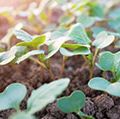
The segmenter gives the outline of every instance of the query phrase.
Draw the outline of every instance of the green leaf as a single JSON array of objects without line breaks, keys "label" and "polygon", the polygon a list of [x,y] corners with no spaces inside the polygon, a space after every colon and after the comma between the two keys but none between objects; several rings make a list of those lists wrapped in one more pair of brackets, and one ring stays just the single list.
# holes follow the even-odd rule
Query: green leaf
[{"label": "green leaf", "polygon": [[85,106],[85,102],[86,98],[83,92],[81,91],[75,91],[69,96],[60,98],[57,102],[57,107],[58,105],[59,109],[65,113],[70,113],[74,112],[78,113],[80,110],[81,109]]},{"label": "green leaf", "polygon": [[108,52],[110,51],[106,51],[100,54],[97,66],[103,70],[106,71],[111,71],[115,73],[118,73],[120,66],[120,52],[114,53]]},{"label": "green leaf", "polygon": [[18,110],[21,102],[24,98],[27,92],[27,91],[26,87],[22,84],[18,83],[14,83],[10,85],[3,91],[5,92],[0,93],[0,110],[3,110],[13,108],[17,110]]},{"label": "green leaf", "polygon": [[11,115],[9,119],[35,119],[35,117],[34,116],[29,114],[25,112],[21,112],[14,114],[12,116]]},{"label": "green leaf", "polygon": [[107,30],[103,27],[98,27],[96,26],[92,28],[93,36],[95,39],[97,35],[101,32]]},{"label": "green leaf", "polygon": [[95,22],[99,21],[103,20],[102,19],[98,17],[94,17],[83,14],[79,16],[78,15],[77,22],[82,24],[85,28],[88,27],[92,26]]},{"label": "green leaf", "polygon": [[104,31],[103,31],[99,33],[96,37],[92,44],[94,44],[92,45],[99,49],[105,48],[106,47],[110,45],[115,39],[116,38],[112,35],[109,35],[108,32]]},{"label": "green leaf", "polygon": [[18,46],[24,46],[36,48],[39,46],[44,44],[46,40],[46,35],[42,35],[40,36],[36,36],[34,39],[33,37],[31,41],[29,41],[21,42],[16,45]]},{"label": "green leaf", "polygon": [[99,77],[94,77],[96,78],[91,79],[88,84],[89,87],[96,90],[105,91],[106,90],[106,86],[107,88],[110,84],[111,83],[103,78]]},{"label": "green leaf", "polygon": [[19,39],[26,42],[31,41],[33,38],[33,36],[22,30],[15,30],[14,33],[18,39]]},{"label": "green leaf", "polygon": [[120,13],[119,15],[120,11],[120,8],[116,8],[112,10],[111,10],[109,14],[109,17],[115,19],[119,17],[120,17]]},{"label": "green leaf", "polygon": [[65,79],[60,79],[56,81],[54,81],[48,84],[45,84],[39,88],[33,91],[29,99],[28,98],[27,107],[27,112],[31,114],[33,114],[38,111],[42,109],[47,105],[50,103],[53,103],[51,102],[55,101],[56,97],[62,93],[67,87],[70,81],[68,78],[63,78]]},{"label": "green leaf", "polygon": [[105,71],[113,71],[114,67],[114,57],[113,53],[112,53],[108,51],[104,51],[106,52],[101,53],[99,57],[98,64],[97,64],[99,68],[100,68]]},{"label": "green leaf", "polygon": [[104,12],[105,12],[104,6],[96,2],[92,2],[88,5],[90,5],[90,14],[93,16],[95,16],[103,18],[105,14]]},{"label": "green leaf", "polygon": [[84,28],[80,23],[76,23],[78,24],[73,25],[70,30],[69,30],[67,35],[72,39],[70,40],[72,40],[78,43],[86,45],[89,45],[91,41],[87,35],[87,33],[86,33]]},{"label": "green leaf", "polygon": [[23,55],[17,59],[16,63],[18,63],[18,64],[28,58],[35,55],[44,54],[44,51],[42,50],[33,50]]},{"label": "green leaf", "polygon": [[56,52],[58,52],[60,48],[63,44],[64,43],[68,40],[68,37],[64,36],[56,39],[52,42],[51,43],[48,47],[48,51],[49,49],[48,54],[46,57],[46,59],[48,59],[53,56]]},{"label": "green leaf", "polygon": [[4,65],[10,63],[12,61],[18,56],[22,53],[24,52],[25,48],[20,46],[13,46],[11,49],[5,52],[1,52],[0,55],[0,65]]},{"label": "green leaf", "polygon": [[67,16],[62,16],[60,20],[60,24],[63,25],[68,25],[72,23],[75,19],[75,17],[74,16],[66,15]]},{"label": "green leaf", "polygon": [[110,94],[111,95],[120,97],[120,82],[111,83],[103,78],[97,77],[92,79],[91,79],[88,84],[89,87],[96,90],[104,91]]},{"label": "green leaf", "polygon": [[118,32],[119,34],[120,32],[120,16],[115,19],[110,19],[108,22],[109,27]]},{"label": "green leaf", "polygon": [[[91,53],[89,47],[85,45],[75,44],[63,44],[61,49],[60,47],[60,53],[65,56],[69,56],[80,55],[87,55]],[[67,48],[67,49],[66,50],[66,48]],[[68,51],[68,49],[69,49],[69,50]]]}]

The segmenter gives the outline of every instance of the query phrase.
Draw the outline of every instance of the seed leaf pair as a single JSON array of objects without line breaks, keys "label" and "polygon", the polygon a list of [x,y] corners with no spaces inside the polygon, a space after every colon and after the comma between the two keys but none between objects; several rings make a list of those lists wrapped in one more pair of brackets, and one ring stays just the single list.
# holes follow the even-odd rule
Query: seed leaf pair
[{"label": "seed leaf pair", "polygon": [[89,87],[93,89],[103,91],[109,93],[111,95],[120,97],[120,82],[119,81],[117,82],[111,83],[105,79],[100,77],[96,77],[92,79],[91,79],[88,84]]}]

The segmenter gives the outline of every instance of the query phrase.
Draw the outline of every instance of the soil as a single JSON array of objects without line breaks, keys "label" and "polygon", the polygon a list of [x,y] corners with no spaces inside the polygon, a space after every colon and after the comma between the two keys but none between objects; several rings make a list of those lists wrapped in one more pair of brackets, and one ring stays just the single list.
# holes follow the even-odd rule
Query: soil
[{"label": "soil", "polygon": [[[113,97],[109,95],[102,92],[91,90],[87,85],[89,78],[89,72],[88,67],[82,67],[82,64],[84,64],[84,59],[81,56],[77,56],[70,58],[66,61],[65,65],[65,69],[64,73],[62,77],[68,77],[72,80],[69,86],[66,91],[61,96],[68,95],[73,91],[76,90],[81,90],[86,94],[87,98],[85,107],[83,108],[83,112],[84,112],[89,115],[91,115],[95,117],[95,119],[120,119],[120,102],[119,98]],[[44,70],[44,74],[40,66],[33,62],[29,60],[27,60],[18,65],[14,64],[5,65],[0,67],[0,81],[1,79],[0,88],[0,92],[4,90],[6,86],[14,82],[18,82],[22,83],[26,85],[28,89],[28,94],[23,102],[21,106],[21,110],[26,108],[26,101],[28,98],[32,90],[35,89],[45,83],[51,82],[53,80],[51,80],[48,72]],[[37,118],[40,119],[78,119],[80,118],[76,115],[71,113],[70,114],[66,114],[62,112],[57,108],[56,103],[55,101],[54,103],[50,104],[44,109],[36,114]],[[55,65],[51,65],[51,68],[55,76],[55,80],[59,78],[60,78],[61,64],[61,57],[58,53],[57,55],[55,55],[51,61],[51,64],[55,63],[53,64]],[[13,110],[8,110],[4,111],[0,111],[0,119],[8,119],[8,117],[15,111]],[[95,76],[99,76],[101,75],[101,71],[96,68],[95,69],[94,74]]]}]

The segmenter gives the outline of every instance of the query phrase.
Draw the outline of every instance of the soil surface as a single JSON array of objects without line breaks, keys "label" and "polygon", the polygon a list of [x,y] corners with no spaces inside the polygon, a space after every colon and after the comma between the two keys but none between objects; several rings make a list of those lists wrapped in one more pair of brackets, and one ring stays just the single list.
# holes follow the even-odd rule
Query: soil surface
[{"label": "soil surface", "polygon": [[[65,69],[64,73],[62,77],[68,77],[72,80],[69,86],[66,91],[61,96],[68,95],[73,91],[76,90],[81,90],[85,93],[87,97],[86,104],[83,110],[86,114],[91,115],[95,117],[95,119],[120,119],[120,102],[119,98],[114,97],[110,96],[109,95],[102,92],[91,90],[87,85],[89,78],[89,68],[87,67],[83,67],[84,63],[84,59],[80,56],[77,56],[70,58],[66,61],[65,65]],[[26,85],[28,89],[28,94],[23,102],[21,106],[21,110],[26,108],[26,101],[28,98],[32,90],[35,89],[45,83],[51,82],[52,81],[50,78],[48,71],[44,70],[44,74],[40,66],[33,62],[29,60],[27,60],[18,65],[14,64],[10,64],[5,66],[1,66],[0,69],[0,81],[1,79],[0,87],[0,91],[4,90],[6,86],[14,82],[19,82]],[[44,109],[36,114],[37,118],[40,119],[80,119],[74,114],[65,114],[58,109],[56,105],[56,101],[55,103],[50,104]],[[61,56],[58,54],[52,58],[51,63],[51,64],[55,63],[53,64],[55,65],[51,65],[52,72],[54,73],[55,79],[55,80],[61,77],[60,75],[61,67],[61,60],[62,62]],[[15,111],[13,110],[8,110],[0,112],[0,119],[8,119],[8,117]],[[95,76],[99,76],[103,73],[97,68],[95,68],[94,74]],[[108,74],[106,77],[109,76]]]}]

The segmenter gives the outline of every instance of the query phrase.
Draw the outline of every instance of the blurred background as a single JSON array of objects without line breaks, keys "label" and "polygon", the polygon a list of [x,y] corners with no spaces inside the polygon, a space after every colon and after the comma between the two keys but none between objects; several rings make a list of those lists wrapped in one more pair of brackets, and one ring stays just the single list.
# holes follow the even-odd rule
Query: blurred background
[{"label": "blurred background", "polygon": [[7,41],[11,39],[11,36],[13,39],[13,32],[12,32],[14,28],[18,28],[18,29],[22,28],[32,34],[40,34],[44,32],[53,31],[61,27],[61,26],[67,28],[73,23],[77,22],[81,22],[81,17],[79,20],[79,16],[82,14],[85,14],[93,17],[96,16],[103,19],[104,18],[106,17],[110,9],[115,7],[116,6],[120,6],[120,0],[0,0],[0,38],[2,42]]}]

